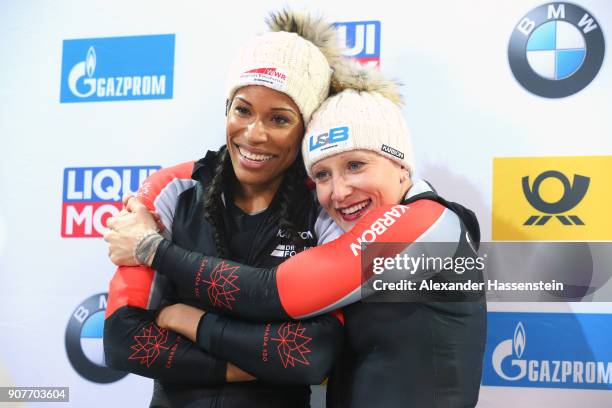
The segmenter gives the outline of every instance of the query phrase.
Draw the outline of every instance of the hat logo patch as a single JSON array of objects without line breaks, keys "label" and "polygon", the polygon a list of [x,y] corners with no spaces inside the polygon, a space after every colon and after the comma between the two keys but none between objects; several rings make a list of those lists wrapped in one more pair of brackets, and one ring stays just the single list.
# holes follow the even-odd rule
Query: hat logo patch
[{"label": "hat logo patch", "polygon": [[331,128],[327,131],[316,135],[311,135],[309,139],[309,151],[312,152],[319,149],[324,150],[330,148],[335,147],[337,143],[342,142],[348,140],[349,136],[349,128],[346,126]]},{"label": "hat logo patch", "polygon": [[381,151],[396,157],[403,161],[404,158],[404,153],[401,152],[391,147],[384,144],[383,144],[381,148]]},{"label": "hat logo patch", "polygon": [[286,87],[287,77],[286,73],[279,69],[272,67],[264,67],[262,68],[257,68],[246,71],[241,74],[239,83],[242,85],[246,85],[250,84],[255,85],[263,85],[280,91],[284,91]]}]

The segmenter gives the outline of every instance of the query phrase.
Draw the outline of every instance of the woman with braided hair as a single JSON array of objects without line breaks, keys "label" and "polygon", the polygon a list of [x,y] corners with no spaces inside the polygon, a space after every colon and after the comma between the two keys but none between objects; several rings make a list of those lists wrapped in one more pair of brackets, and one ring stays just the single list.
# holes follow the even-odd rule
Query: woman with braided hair
[{"label": "woman with braided hair", "polygon": [[[486,332],[486,303],[482,292],[473,294],[457,293],[399,303],[361,301],[363,279],[362,242],[392,243],[381,252],[391,257],[398,253],[418,255],[416,242],[443,242],[447,256],[475,256],[480,237],[478,223],[473,212],[458,204],[442,199],[427,182],[413,178],[412,148],[406,124],[399,108],[400,98],[393,83],[376,72],[349,64],[336,67],[332,82],[336,94],[328,98],[315,113],[304,138],[302,152],[307,171],[315,182],[318,200],[327,213],[346,233],[334,241],[298,254],[274,268],[256,268],[186,250],[152,232],[149,245],[135,245],[140,260],[174,282],[181,297],[192,305],[172,305],[164,309],[159,317],[161,325],[178,331],[195,340],[202,348],[229,360],[244,350],[235,350],[230,316],[253,320],[270,319],[305,319],[342,307],[345,321],[345,348],[330,378],[327,401],[329,407],[474,407],[478,399]],[[209,290],[218,288],[229,289],[226,277],[230,277],[236,294],[225,303],[218,303]],[[152,219],[145,207],[134,204],[142,224]],[[460,276],[482,282],[482,274],[478,270]],[[193,306],[223,312],[222,316],[203,311]],[[450,277],[439,273],[431,278],[443,280]],[[179,315],[190,317],[181,321],[174,319]],[[116,261],[131,262],[125,257]]]},{"label": "woman with braided hair", "polygon": [[[208,152],[203,159],[160,170],[144,181],[137,198],[159,217],[149,226],[163,231],[164,236],[183,248],[260,267],[274,267],[287,257],[315,244],[317,233],[324,233],[332,223],[323,224],[318,218],[317,201],[305,185],[306,176],[299,150],[305,127],[313,112],[328,95],[332,64],[339,55],[334,29],[319,19],[286,11],[271,16],[269,24],[272,31],[250,39],[239,51],[228,73],[226,143],[218,152]],[[168,280],[148,267],[119,267],[111,281],[105,320],[104,339],[106,362],[110,367],[154,378],[155,384],[151,406],[280,407],[303,407],[309,405],[309,385],[323,382],[342,346],[342,316],[331,314],[299,322],[290,319],[258,323],[235,320],[228,324],[228,335],[237,348],[245,350],[237,359],[228,360],[202,350],[184,336],[155,324],[157,310],[164,304],[182,301]],[[105,237],[117,249],[117,241],[134,239],[145,249],[155,236],[131,227],[129,216],[108,219]],[[206,293],[214,297],[216,304],[229,304],[238,292],[222,267],[214,279],[228,284],[213,287]],[[299,354],[293,353],[287,343],[287,333],[299,332]],[[134,210],[135,200],[126,203],[127,210]],[[188,314],[179,314],[178,319],[190,319]]]}]

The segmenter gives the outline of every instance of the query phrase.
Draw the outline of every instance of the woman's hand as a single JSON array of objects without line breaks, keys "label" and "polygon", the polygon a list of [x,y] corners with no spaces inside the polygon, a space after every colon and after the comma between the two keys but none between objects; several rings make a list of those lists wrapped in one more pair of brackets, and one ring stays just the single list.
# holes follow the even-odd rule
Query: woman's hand
[{"label": "woman's hand", "polygon": [[202,310],[185,304],[179,303],[167,306],[160,310],[156,318],[157,326],[174,331],[184,336],[194,342],[196,341],[198,324],[199,324],[201,318],[206,312]]},{"label": "woman's hand", "polygon": [[126,201],[126,207],[118,216],[108,218],[106,225],[108,230],[104,232],[104,240],[109,243],[109,257],[114,264],[118,265],[131,266],[140,264],[136,258],[135,254],[137,245],[141,239],[158,231],[158,220],[151,213],[148,208],[141,203],[135,198],[132,197]]}]

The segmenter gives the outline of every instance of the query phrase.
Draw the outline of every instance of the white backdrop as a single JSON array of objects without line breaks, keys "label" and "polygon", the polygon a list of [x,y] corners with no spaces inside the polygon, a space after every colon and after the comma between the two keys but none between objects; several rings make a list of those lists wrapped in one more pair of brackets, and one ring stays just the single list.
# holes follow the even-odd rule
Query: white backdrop
[{"label": "white backdrop", "polygon": [[[226,69],[235,50],[249,35],[266,30],[263,20],[267,13],[288,3],[283,1],[234,2],[97,1],[4,1],[0,2],[0,135],[2,156],[0,174],[0,386],[69,386],[72,406],[146,406],[150,397],[152,381],[132,375],[105,385],[88,380],[69,363],[65,341],[68,324],[78,306],[93,295],[105,292],[114,269],[106,257],[106,247],[101,238],[63,238],[64,175],[67,168],[114,168],[164,166],[198,158],[224,143],[224,82]],[[530,11],[546,3],[534,0],[500,1],[314,1],[290,3],[294,8],[320,11],[332,22],[380,21],[380,70],[404,83],[405,115],[413,135],[417,174],[431,181],[444,196],[474,209],[480,219],[484,242],[492,239],[493,159],[508,157],[612,156],[612,68],[606,55],[596,78],[579,93],[555,100],[534,95],[519,84],[508,65],[508,43],[515,26]],[[172,98],[162,99],[61,103],[63,40],[154,35],[173,34],[175,39]],[[612,406],[612,374],[600,387],[532,384],[521,388],[509,384],[483,387],[479,407],[573,407],[583,403],[591,407]],[[604,314],[612,312],[610,303],[574,304],[490,304],[491,311]],[[612,44],[612,4],[606,0],[580,0],[574,3],[588,11],[598,21],[607,44]],[[597,176],[612,187],[612,166],[601,169]],[[593,349],[594,359],[609,365],[612,355]],[[612,319],[597,333],[611,335]],[[99,69],[108,56],[96,49]],[[506,336],[512,338],[514,323]]]}]

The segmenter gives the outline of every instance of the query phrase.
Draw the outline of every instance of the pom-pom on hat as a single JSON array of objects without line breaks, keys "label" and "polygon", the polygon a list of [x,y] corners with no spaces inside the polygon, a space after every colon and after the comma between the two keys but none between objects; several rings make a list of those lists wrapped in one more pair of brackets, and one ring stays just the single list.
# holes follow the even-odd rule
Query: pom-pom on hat
[{"label": "pom-pom on hat", "polygon": [[397,90],[397,83],[387,79],[376,69],[364,67],[350,59],[337,64],[331,82],[331,91],[334,95],[329,97],[314,114],[308,126],[302,146],[302,153],[308,175],[312,178],[312,166],[317,162],[330,156],[352,150],[361,149],[373,151],[404,166],[413,174],[414,167],[412,145],[408,128],[401,111],[402,100]]}]

